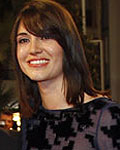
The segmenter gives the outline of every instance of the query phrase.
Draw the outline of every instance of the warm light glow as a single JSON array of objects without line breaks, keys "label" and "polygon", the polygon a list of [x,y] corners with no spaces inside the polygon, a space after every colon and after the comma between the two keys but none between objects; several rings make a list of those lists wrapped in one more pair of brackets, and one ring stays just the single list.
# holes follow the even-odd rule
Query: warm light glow
[{"label": "warm light glow", "polygon": [[21,126],[21,122],[20,113],[18,112],[14,113],[13,114],[13,121],[15,121],[17,126],[17,131],[20,132],[21,131],[21,127],[19,126]]},{"label": "warm light glow", "polygon": [[21,130],[21,128],[19,127],[17,127],[17,131],[20,132]]},{"label": "warm light glow", "polygon": [[16,122],[17,126],[21,126],[21,121],[19,120]]},{"label": "warm light glow", "polygon": [[13,121],[20,121],[21,120],[20,117],[20,113],[18,111],[17,113],[13,113]]}]

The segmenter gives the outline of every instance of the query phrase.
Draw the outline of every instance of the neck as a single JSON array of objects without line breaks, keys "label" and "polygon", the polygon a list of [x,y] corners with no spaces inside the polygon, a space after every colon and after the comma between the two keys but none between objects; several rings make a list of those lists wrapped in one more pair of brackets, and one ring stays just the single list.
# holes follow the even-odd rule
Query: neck
[{"label": "neck", "polygon": [[44,108],[51,110],[60,109],[64,109],[72,107],[71,105],[67,105],[69,104],[67,103],[65,94],[64,89],[63,79],[64,78],[53,81],[47,81],[39,82],[38,84],[41,97],[42,101],[42,104]]}]

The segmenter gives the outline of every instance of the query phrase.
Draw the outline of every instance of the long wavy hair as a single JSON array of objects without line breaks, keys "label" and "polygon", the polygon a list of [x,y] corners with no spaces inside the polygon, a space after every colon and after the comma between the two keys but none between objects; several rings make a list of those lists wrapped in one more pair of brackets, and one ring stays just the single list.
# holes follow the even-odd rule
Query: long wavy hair
[{"label": "long wavy hair", "polygon": [[39,92],[37,82],[33,81],[22,72],[18,62],[16,54],[17,44],[16,38],[19,25],[21,21],[25,24],[24,25],[28,32],[29,32],[36,36],[43,38],[49,38],[54,39],[62,46],[63,50],[63,65],[64,81],[68,83],[67,84],[66,99],[68,104],[72,104],[75,106],[82,104],[84,101],[84,93],[86,93],[91,96],[97,96],[97,94],[101,92],[94,89],[93,84],[88,66],[84,52],[84,50],[80,35],[73,19],[68,11],[62,6],[56,2],[52,0],[33,0],[33,1],[26,3],[19,13],[14,24],[11,36],[12,49],[14,61],[14,63],[16,66],[16,72],[18,81],[20,97],[20,101],[21,111],[24,117],[25,116],[29,116],[37,110],[39,105],[40,105],[41,101],[40,93]]}]

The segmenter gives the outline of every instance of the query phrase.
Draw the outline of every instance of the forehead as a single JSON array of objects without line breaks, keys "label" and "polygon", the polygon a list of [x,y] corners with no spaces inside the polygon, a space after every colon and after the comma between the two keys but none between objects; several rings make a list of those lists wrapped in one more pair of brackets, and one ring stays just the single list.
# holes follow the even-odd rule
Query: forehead
[{"label": "forehead", "polygon": [[26,31],[27,33],[27,31],[23,23],[24,22],[20,22],[19,26],[18,27],[17,33]]}]

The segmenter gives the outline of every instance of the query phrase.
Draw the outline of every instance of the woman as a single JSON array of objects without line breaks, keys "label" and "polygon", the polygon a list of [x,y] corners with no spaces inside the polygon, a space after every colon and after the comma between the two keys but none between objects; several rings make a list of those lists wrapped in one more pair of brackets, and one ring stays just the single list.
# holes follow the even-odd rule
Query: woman
[{"label": "woman", "polygon": [[12,43],[13,55],[16,66],[16,71],[18,79],[20,95],[20,103],[23,122],[22,126],[23,130],[23,146],[22,150],[33,150],[31,149],[40,150],[118,150],[120,147],[120,131],[118,133],[120,121],[120,107],[109,99],[107,97],[106,93],[98,91],[94,89],[84,52],[82,41],[76,26],[69,12],[59,4],[51,0],[33,0],[35,1],[28,2],[20,12],[14,25],[11,38]]}]

